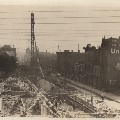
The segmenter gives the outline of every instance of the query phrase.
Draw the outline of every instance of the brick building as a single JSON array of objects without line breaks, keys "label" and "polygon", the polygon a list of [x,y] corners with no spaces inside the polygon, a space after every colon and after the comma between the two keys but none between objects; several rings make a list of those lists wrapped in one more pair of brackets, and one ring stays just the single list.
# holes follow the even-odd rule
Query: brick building
[{"label": "brick building", "polygon": [[120,79],[119,81],[120,75],[120,38],[116,39],[118,38],[112,38],[112,37],[107,39],[103,38],[102,40],[101,49],[101,76],[102,82],[103,84],[101,85],[108,89],[112,88],[110,89],[114,88],[114,89],[119,87],[120,83]]},{"label": "brick building", "polygon": [[9,56],[13,56],[16,57],[16,48],[14,48],[14,44],[12,48],[10,45],[5,45],[1,47],[0,50],[0,54],[5,53],[3,52],[7,53]]},{"label": "brick building", "polygon": [[102,41],[101,45],[97,50],[93,45],[92,48],[90,44],[89,44],[84,48],[85,50],[85,77],[84,81],[85,83],[93,86],[98,88],[102,88],[106,90],[106,89],[108,90],[115,89],[119,88],[120,84],[119,80],[120,76],[120,43],[120,38],[112,38],[112,37],[107,39],[103,38]]},{"label": "brick building", "polygon": [[94,73],[94,69],[95,57],[95,53],[96,47],[92,46],[90,45],[92,44],[88,44],[84,49],[85,49],[85,81],[83,81],[87,84],[92,84],[93,77]]},{"label": "brick building", "polygon": [[102,40],[101,46],[97,48],[95,46],[91,46],[91,44],[87,44],[87,45],[88,46],[84,47],[85,53],[75,52],[67,50],[66,50],[63,52],[57,52],[57,69],[60,74],[66,77],[70,78],[74,80],[78,80],[83,83],[101,89],[108,91],[111,90],[115,90],[120,88],[120,79],[119,81],[120,75],[120,38],[111,38],[113,37],[106,39],[105,36]]},{"label": "brick building", "polygon": [[62,75],[66,77],[74,79],[78,79],[77,76],[78,78],[79,69],[79,65],[83,60],[84,62],[84,53],[80,53],[80,51],[76,52],[73,52],[73,49],[70,53],[70,50],[64,50],[64,52],[57,52],[57,71]]}]

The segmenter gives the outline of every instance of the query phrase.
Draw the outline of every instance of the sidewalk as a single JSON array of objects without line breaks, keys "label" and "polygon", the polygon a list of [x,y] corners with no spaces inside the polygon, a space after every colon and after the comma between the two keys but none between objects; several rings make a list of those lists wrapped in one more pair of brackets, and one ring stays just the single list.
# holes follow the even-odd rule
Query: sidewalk
[{"label": "sidewalk", "polygon": [[66,78],[67,82],[71,83],[77,86],[85,89],[90,91],[99,95],[101,95],[102,92],[103,94],[103,95],[107,98],[117,102],[120,103],[120,96],[115,95],[111,93],[103,92],[99,90],[86,85],[79,82],[76,82],[72,80]]}]

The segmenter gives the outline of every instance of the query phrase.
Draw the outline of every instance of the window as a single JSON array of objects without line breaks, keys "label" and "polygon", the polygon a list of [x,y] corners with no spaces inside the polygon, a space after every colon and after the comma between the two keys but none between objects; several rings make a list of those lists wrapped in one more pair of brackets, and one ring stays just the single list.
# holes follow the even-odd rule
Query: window
[{"label": "window", "polygon": [[112,46],[116,46],[116,44],[112,44]]},{"label": "window", "polygon": [[117,40],[112,40],[112,42],[117,42]]}]

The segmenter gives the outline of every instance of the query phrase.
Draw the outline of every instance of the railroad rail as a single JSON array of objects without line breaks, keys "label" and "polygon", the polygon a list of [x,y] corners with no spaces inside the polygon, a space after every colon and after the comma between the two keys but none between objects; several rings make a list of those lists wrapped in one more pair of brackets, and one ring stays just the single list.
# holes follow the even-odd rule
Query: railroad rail
[{"label": "railroad rail", "polygon": [[[70,95],[69,93],[65,95],[68,97],[65,98],[67,101],[68,102],[76,107],[82,108],[80,109],[83,110],[83,111],[88,113],[85,113],[96,117],[103,118],[112,118],[116,116],[120,116],[120,112],[118,109],[118,112],[115,111],[108,107],[109,108],[102,108],[102,106],[99,110],[98,106],[94,106],[88,102],[87,102],[83,99],[76,96],[77,95],[72,95],[72,94]],[[59,87],[62,87],[59,82],[57,84],[58,79],[57,81],[57,78],[55,78],[54,81],[52,77],[48,77],[47,75],[46,79],[54,84]],[[98,104],[101,105],[101,104],[102,103]],[[103,110],[100,110],[101,109]]]},{"label": "railroad rail", "polygon": [[73,105],[77,107],[81,108],[81,110],[85,111],[83,112],[93,113],[97,112],[97,111],[96,107],[93,106],[87,102],[86,102],[83,100],[75,96],[72,96],[68,95],[66,99],[66,100],[72,104]]},{"label": "railroad rail", "polygon": [[[64,89],[65,95],[65,97],[63,94],[63,99],[64,99],[69,103],[76,107],[82,108],[80,109],[86,112],[93,113],[97,112],[97,111],[96,107],[95,107],[89,103],[85,101],[81,98],[79,98],[75,96],[71,96],[71,94],[69,93],[70,92]],[[59,89],[63,89],[59,87],[61,86],[56,83],[52,82],[52,84],[55,84],[58,88]],[[46,79],[48,79],[47,77]]]}]

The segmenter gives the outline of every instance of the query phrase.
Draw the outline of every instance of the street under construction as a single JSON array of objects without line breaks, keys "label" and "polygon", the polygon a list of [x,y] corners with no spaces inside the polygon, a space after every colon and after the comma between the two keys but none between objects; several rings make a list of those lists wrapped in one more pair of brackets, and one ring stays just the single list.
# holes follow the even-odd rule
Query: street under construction
[{"label": "street under construction", "polygon": [[60,76],[57,72],[51,71],[47,69],[42,69],[41,67],[39,51],[37,44],[35,40],[34,27],[35,22],[34,17],[34,13],[31,13],[31,66],[18,66],[18,67],[14,73],[7,77],[4,81],[0,83],[0,113],[1,117],[33,117],[37,116],[38,117],[59,118],[119,118],[120,113],[120,109],[116,107],[111,106],[111,103],[118,104],[116,105],[120,106],[119,104],[104,97],[104,95],[98,95],[84,88],[78,86],[69,82],[69,80],[64,77]]},{"label": "street under construction", "polygon": [[[49,76],[49,80],[44,80],[48,78],[47,77],[44,79],[40,79],[37,81],[37,85],[32,82],[25,77],[21,77],[16,75],[13,75],[5,80],[4,82],[0,84],[1,94],[0,105],[1,117],[17,117],[15,116],[22,117],[32,117],[36,116],[39,117],[66,118],[114,118],[119,117],[120,110],[117,107],[116,109],[111,107],[109,103],[107,102],[111,100],[106,99],[102,100],[101,97],[87,90],[85,90],[81,88],[76,88],[76,86],[68,83],[63,82],[62,86],[61,87],[58,80],[62,79],[63,78],[56,77],[52,75],[52,77]],[[111,101],[112,104],[115,101]]]}]

